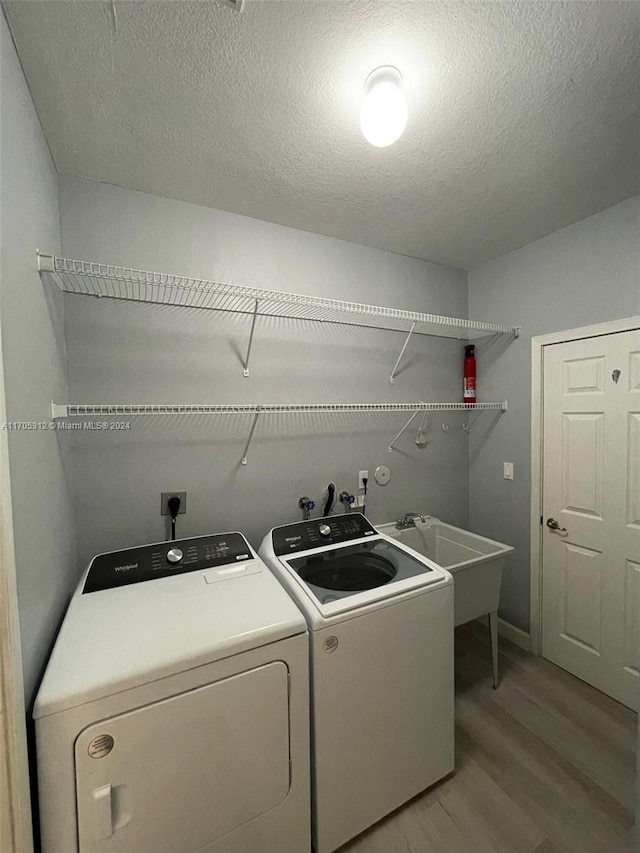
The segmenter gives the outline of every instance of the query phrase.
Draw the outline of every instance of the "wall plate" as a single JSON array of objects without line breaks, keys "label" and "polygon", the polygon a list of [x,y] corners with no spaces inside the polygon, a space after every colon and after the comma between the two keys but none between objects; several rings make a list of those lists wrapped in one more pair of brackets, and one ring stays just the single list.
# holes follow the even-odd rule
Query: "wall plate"
[{"label": "wall plate", "polygon": [[186,513],[187,491],[170,491],[170,492],[161,492],[161,515],[171,515],[168,506],[168,500],[172,497],[179,497],[181,502],[178,514],[182,514]]},{"label": "wall plate", "polygon": [[374,476],[376,483],[381,486],[384,486],[388,484],[391,478],[391,471],[389,467],[385,465],[380,465],[375,469]]}]

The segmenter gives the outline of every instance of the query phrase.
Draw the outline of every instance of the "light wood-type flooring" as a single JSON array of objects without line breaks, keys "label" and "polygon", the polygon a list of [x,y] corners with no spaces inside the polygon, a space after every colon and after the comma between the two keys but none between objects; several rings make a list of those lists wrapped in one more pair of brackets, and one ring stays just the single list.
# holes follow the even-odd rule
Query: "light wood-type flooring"
[{"label": "light wood-type flooring", "polygon": [[493,691],[487,630],[477,622],[456,630],[456,772],[404,806],[341,849],[340,853],[627,853],[634,850],[636,714],[545,660],[533,656],[500,638],[501,686]]}]

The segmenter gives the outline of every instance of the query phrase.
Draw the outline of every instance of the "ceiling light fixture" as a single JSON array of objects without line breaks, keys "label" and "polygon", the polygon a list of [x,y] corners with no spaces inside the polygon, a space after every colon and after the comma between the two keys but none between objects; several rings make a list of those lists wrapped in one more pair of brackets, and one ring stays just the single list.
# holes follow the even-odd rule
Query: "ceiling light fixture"
[{"label": "ceiling light fixture", "polygon": [[362,132],[366,140],[375,147],[387,147],[397,141],[404,131],[408,116],[407,102],[401,88],[402,76],[399,70],[392,66],[380,66],[370,73],[365,82],[365,90],[366,94],[361,107],[360,119]]}]

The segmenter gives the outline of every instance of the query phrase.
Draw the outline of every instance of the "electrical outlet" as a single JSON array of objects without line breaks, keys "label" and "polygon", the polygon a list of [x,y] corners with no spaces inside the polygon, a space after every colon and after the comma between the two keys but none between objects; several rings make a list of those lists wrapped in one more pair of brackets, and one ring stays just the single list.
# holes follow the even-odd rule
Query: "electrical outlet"
[{"label": "electrical outlet", "polygon": [[169,499],[172,497],[178,497],[180,500],[180,506],[178,514],[185,514],[186,512],[187,495],[186,491],[170,491],[161,493],[161,515],[170,515],[168,504]]},{"label": "electrical outlet", "polygon": [[363,478],[369,479],[369,474],[368,470],[359,470],[358,487],[360,490],[364,490],[364,485]]},{"label": "electrical outlet", "polygon": [[514,480],[514,464],[511,462],[503,462],[503,478],[509,480]]}]

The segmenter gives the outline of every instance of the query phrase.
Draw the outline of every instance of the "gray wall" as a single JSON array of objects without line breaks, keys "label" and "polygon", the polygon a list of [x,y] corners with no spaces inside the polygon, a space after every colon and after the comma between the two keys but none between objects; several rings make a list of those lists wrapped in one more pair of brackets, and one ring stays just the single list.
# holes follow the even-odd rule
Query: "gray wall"
[{"label": "gray wall", "polygon": [[[43,287],[36,269],[36,247],[55,251],[59,245],[57,178],[4,18],[0,13],[1,45],[1,104],[2,108],[1,151],[2,190],[1,197],[2,226],[0,308],[7,414],[10,421],[50,421],[50,399],[66,395],[62,302]],[[26,698],[29,702],[77,573],[70,497],[60,448],[55,431],[9,432],[10,468],[20,623]]]},{"label": "gray wall", "polygon": [[[508,563],[502,589],[501,616],[526,631],[529,625],[529,555],[531,374],[531,337],[640,314],[640,195],[469,272],[469,316],[501,322],[522,323],[524,334],[505,349],[497,345],[481,347],[478,356],[480,400],[504,396],[509,401],[509,411],[491,429],[477,428],[472,435],[470,447],[470,521],[472,529],[515,546],[516,552]],[[515,462],[515,480],[511,482],[502,479],[502,461]]]},{"label": "gray wall", "polygon": [[[462,416],[433,415],[433,442],[424,450],[414,446],[415,430],[402,436],[398,452],[389,454],[386,447],[407,416],[403,415],[265,416],[257,429],[246,468],[239,464],[250,423],[249,417],[131,419],[131,428],[120,435],[85,432],[64,436],[70,451],[81,564],[97,552],[165,538],[167,521],[159,515],[161,490],[188,490],[188,513],[180,518],[179,535],[201,534],[213,530],[242,529],[255,546],[273,525],[300,519],[297,500],[304,493],[316,501],[318,515],[322,492],[329,480],[354,492],[359,468],[369,468],[371,481],[367,511],[373,521],[387,521],[410,509],[427,510],[457,524],[467,524],[468,496],[467,436],[461,430]],[[461,345],[455,341],[418,337],[409,345],[407,364],[392,387],[387,379],[404,340],[401,334],[308,322],[259,319],[252,355],[251,376],[243,379],[240,358],[248,339],[249,317],[66,295],[65,304],[69,399],[78,402],[189,402],[232,403],[457,400],[460,396]],[[227,213],[75,178],[60,180],[62,250],[67,255],[271,288],[460,316],[467,312],[467,275],[462,271]],[[391,465],[394,477],[384,489],[373,484],[373,469],[382,463]],[[439,427],[444,419],[452,423],[449,437]]]}]

